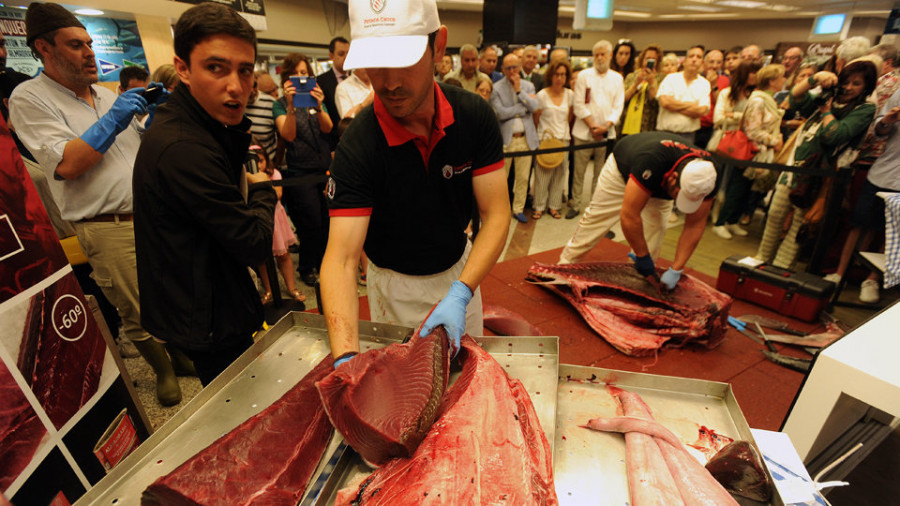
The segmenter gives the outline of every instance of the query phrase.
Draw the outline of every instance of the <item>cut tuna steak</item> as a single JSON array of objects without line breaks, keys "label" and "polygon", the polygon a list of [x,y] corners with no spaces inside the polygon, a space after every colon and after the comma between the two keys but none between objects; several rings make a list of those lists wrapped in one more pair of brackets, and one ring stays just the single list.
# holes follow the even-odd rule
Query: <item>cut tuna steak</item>
[{"label": "cut tuna steak", "polygon": [[599,262],[563,265],[535,263],[528,271],[526,280],[544,287],[561,296],[576,308],[590,326],[613,346],[626,355],[635,356],[653,355],[664,345],[679,347],[689,342],[696,342],[711,348],[719,344],[724,336],[728,312],[732,302],[731,298],[690,275],[684,273],[674,291],[661,293],[630,265],[625,263]]},{"label": "cut tuna steak", "polygon": [[333,425],[349,444],[371,465],[380,465],[392,458],[411,456],[436,418],[440,401],[447,386],[449,375],[448,337],[444,327],[439,326],[427,337],[418,337],[418,331],[406,344],[394,344],[387,347],[362,353],[337,369],[316,385],[327,413]]},{"label": "cut tuna steak", "polygon": [[772,485],[765,470],[762,459],[754,446],[747,441],[735,441],[722,449],[706,464],[706,468],[719,483],[732,493],[762,502],[768,502],[772,494]]},{"label": "cut tuna steak", "polygon": [[558,505],[552,476],[551,451],[527,392],[519,381],[509,378],[501,366],[469,337],[464,335],[460,355],[463,365],[461,376],[448,389],[440,407],[439,417],[412,457],[391,460],[368,477],[361,485],[339,491],[337,505],[401,505],[440,504],[469,506],[475,504]]},{"label": "cut tuna steak", "polygon": [[332,433],[332,428],[322,406],[314,384],[333,370],[333,359],[328,355],[295,386],[270,406],[244,422],[165,476],[159,478],[143,492],[141,504],[165,506],[262,505],[271,506],[278,505],[293,506],[298,503],[325,450]]}]

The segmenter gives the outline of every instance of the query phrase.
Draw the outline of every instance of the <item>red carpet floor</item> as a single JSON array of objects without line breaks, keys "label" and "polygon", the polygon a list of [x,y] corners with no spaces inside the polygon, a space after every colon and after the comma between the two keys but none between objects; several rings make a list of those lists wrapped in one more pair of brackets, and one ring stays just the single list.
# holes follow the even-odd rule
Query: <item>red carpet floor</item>
[{"label": "red carpet floor", "polygon": [[[770,362],[761,354],[762,347],[730,327],[722,343],[715,349],[692,345],[679,349],[662,349],[658,357],[634,358],[626,356],[612,347],[590,328],[573,307],[549,291],[524,281],[527,270],[534,262],[556,263],[561,249],[555,250],[498,263],[481,285],[484,304],[504,307],[521,315],[547,335],[560,336],[560,363],[692,378],[731,383],[740,406],[751,428],[779,430],[805,375]],[[628,246],[605,240],[593,249],[585,261],[604,261],[627,262]],[[758,306],[735,300],[730,315],[757,314],[780,319],[801,330],[812,331],[823,327],[785,318]],[[805,353],[777,343],[780,352],[800,357],[809,357]],[[689,269],[691,274],[714,287],[716,279]],[[659,266],[668,267],[669,262],[662,260]]]}]

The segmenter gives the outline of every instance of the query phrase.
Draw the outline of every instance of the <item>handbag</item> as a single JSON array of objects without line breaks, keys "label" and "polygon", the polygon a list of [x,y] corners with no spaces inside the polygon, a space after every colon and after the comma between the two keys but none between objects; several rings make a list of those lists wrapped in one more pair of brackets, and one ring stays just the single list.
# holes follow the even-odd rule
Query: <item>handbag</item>
[{"label": "handbag", "polygon": [[818,198],[823,181],[823,177],[818,175],[802,174],[794,175],[798,180],[792,189],[790,190],[789,197],[791,204],[801,209],[809,209]]},{"label": "handbag", "polygon": [[[563,162],[566,155],[565,151],[550,153],[544,153],[536,155],[537,164],[544,169],[551,170],[560,166]],[[554,137],[549,131],[544,131],[543,135],[538,148],[540,150],[567,147],[565,142]]]},{"label": "handbag", "polygon": [[736,130],[725,131],[716,149],[716,153],[725,156],[741,160],[750,160],[759,150],[739,126]]}]

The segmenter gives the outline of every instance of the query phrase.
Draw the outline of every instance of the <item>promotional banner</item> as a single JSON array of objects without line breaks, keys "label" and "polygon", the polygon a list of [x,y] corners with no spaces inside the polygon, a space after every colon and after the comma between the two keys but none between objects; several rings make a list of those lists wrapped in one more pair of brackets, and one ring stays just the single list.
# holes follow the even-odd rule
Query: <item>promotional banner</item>
[{"label": "promotional banner", "polygon": [[[0,117],[0,400],[0,491],[15,504],[70,504],[102,478],[108,468],[124,458],[148,433],[142,425],[136,427],[131,421],[141,419],[141,414],[120,374],[119,367],[65,255],[39,195],[18,152],[5,121]],[[105,433],[110,425],[118,428],[118,436],[100,461],[94,449],[98,442],[110,442]]]},{"label": "promotional banner", "polygon": [[[149,69],[136,22],[132,20],[125,20],[83,16],[76,16],[85,27],[93,40],[93,49],[96,56],[100,81],[115,82],[119,80],[119,71],[126,66],[137,65]],[[42,67],[41,62],[33,57],[26,43],[25,8],[0,7],[0,30],[5,38],[8,52],[7,67],[33,77],[37,75]]]}]

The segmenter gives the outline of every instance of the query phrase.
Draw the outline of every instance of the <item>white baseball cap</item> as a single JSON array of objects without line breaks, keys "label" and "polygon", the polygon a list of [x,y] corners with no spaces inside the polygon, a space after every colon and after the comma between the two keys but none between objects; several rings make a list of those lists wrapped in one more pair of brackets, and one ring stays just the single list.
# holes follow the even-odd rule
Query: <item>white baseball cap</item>
[{"label": "white baseball cap", "polygon": [[700,206],[704,198],[711,193],[715,186],[717,174],[715,167],[712,162],[702,159],[693,159],[686,164],[681,172],[679,183],[680,190],[676,199],[676,206],[678,210],[686,214],[693,214]]},{"label": "white baseball cap", "polygon": [[425,52],[429,34],[438,30],[441,27],[435,0],[350,0],[348,5],[351,34],[351,45],[343,67],[347,69],[364,68],[405,68],[417,63]]}]

